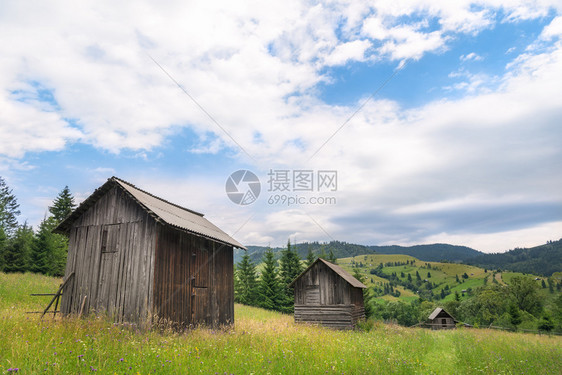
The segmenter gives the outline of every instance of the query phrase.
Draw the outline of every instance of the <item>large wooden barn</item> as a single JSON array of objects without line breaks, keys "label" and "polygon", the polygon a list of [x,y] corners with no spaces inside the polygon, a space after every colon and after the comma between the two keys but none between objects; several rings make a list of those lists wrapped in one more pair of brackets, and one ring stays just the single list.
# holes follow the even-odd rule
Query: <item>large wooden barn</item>
[{"label": "large wooden barn", "polygon": [[234,323],[233,248],[245,247],[229,236],[198,213],[166,201],[142,190],[116,177],[112,177],[89,197],[66,219],[54,230],[69,235],[69,249],[65,275],[67,282],[63,292],[61,310],[63,314],[107,313],[116,320],[139,323],[169,322],[179,328],[201,324],[216,326]]},{"label": "large wooden barn", "polygon": [[319,258],[311,265],[288,286],[294,288],[295,301],[294,312],[295,322],[307,322],[340,329],[352,329],[358,321],[365,318],[363,291],[366,286],[340,267],[323,259]]}]

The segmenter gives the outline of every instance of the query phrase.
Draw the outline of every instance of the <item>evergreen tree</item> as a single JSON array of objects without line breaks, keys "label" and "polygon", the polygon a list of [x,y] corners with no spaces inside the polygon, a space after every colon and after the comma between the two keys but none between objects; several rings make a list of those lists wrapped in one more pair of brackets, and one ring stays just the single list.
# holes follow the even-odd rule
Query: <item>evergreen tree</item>
[{"label": "evergreen tree", "polygon": [[19,226],[14,235],[8,242],[4,251],[4,268],[5,272],[26,272],[29,268],[31,248],[33,241],[34,235],[32,227],[28,226],[26,221],[23,225]]},{"label": "evergreen tree", "polygon": [[275,310],[281,310],[284,297],[278,277],[277,272],[277,267],[272,249],[268,249],[264,254],[263,261],[264,266],[259,281],[259,306],[266,309]]},{"label": "evergreen tree", "polygon": [[29,270],[36,273],[46,274],[50,274],[50,260],[55,244],[54,246],[53,236],[51,230],[53,229],[52,220],[45,218],[40,224],[32,245],[30,257],[30,265]]},{"label": "evergreen tree", "polygon": [[508,309],[508,312],[510,316],[510,323],[515,327],[519,325],[522,321],[521,313],[518,307],[515,303],[511,303]]},{"label": "evergreen tree", "polygon": [[4,253],[6,245],[7,238],[4,231],[2,227],[0,227],[0,272],[4,271],[5,262],[4,259]]},{"label": "evergreen tree", "polygon": [[364,283],[365,277],[364,277],[359,269],[360,268],[355,268],[353,272],[353,277],[354,277],[361,282]]},{"label": "evergreen tree", "polygon": [[334,264],[337,264],[337,260],[331,248],[328,255],[328,261]]},{"label": "evergreen tree", "polygon": [[258,293],[257,285],[258,285],[255,265],[251,260],[247,252],[245,252],[240,262],[237,266],[237,285],[238,289],[236,290],[237,302],[247,305],[257,305],[257,291]]},{"label": "evergreen tree", "polygon": [[52,276],[63,276],[65,268],[68,248],[68,239],[62,235],[53,233],[52,230],[58,225],[52,216],[44,219],[40,224],[38,232],[36,234],[31,247],[31,261],[29,270],[33,272],[40,273]]},{"label": "evergreen tree", "polygon": [[54,218],[57,225],[63,221],[74,209],[76,206],[73,195],[72,195],[67,185],[54,200],[53,205],[49,207],[49,211]]},{"label": "evergreen tree", "polygon": [[315,262],[317,258],[314,255],[310,246],[308,248],[308,252],[307,256],[306,265],[308,267],[314,263],[314,260]]},{"label": "evergreen tree", "polygon": [[0,228],[2,228],[6,236],[10,237],[17,228],[17,221],[16,217],[20,214],[19,205],[15,196],[12,191],[7,185],[4,179],[0,175]]},{"label": "evergreen tree", "polygon": [[282,255],[280,261],[280,267],[279,274],[282,286],[285,296],[285,300],[283,304],[285,312],[293,312],[294,298],[294,289],[287,287],[302,271],[301,261],[296,251],[291,248],[290,240],[288,241],[287,248],[282,251]]},{"label": "evergreen tree", "polygon": [[320,249],[320,253],[318,257],[323,259],[326,260],[328,259],[328,255],[327,255],[325,250],[325,246],[326,245],[322,244]]}]

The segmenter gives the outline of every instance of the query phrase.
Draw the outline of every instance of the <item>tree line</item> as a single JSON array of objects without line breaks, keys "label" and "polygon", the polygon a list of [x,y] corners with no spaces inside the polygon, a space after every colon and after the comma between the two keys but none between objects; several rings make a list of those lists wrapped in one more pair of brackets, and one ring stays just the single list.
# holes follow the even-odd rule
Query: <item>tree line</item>
[{"label": "tree line", "polygon": [[31,272],[54,276],[63,276],[66,263],[68,248],[68,238],[64,235],[52,233],[52,230],[58,226],[73,210],[76,206],[74,198],[66,185],[48,208],[48,213],[41,222],[36,230],[25,221],[23,224],[18,223],[17,217],[21,214],[16,196],[0,175],[0,272]]}]

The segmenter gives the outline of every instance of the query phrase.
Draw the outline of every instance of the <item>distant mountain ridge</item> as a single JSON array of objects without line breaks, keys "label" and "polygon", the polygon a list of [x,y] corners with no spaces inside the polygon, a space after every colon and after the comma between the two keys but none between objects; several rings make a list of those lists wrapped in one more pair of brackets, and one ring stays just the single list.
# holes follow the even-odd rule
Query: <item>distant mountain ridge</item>
[{"label": "distant mountain ridge", "polygon": [[431,244],[427,245],[401,246],[396,245],[390,246],[369,246],[370,249],[380,254],[400,254],[409,255],[423,261],[429,261],[438,262],[442,261],[453,262],[460,262],[485,254],[482,252],[465,246],[461,246],[446,244]]},{"label": "distant mountain ridge", "polygon": [[[423,261],[434,261],[461,262],[485,253],[463,246],[444,244],[418,245],[408,247],[393,245],[395,246],[367,246],[338,241],[332,241],[328,243],[309,242],[293,244],[301,258],[305,259],[310,248],[315,255],[321,254],[323,250],[327,255],[331,250],[336,258],[341,258],[372,254],[376,253],[383,254],[403,254],[412,256]],[[255,263],[259,263],[264,253],[268,247],[260,246],[247,246],[249,256]],[[235,264],[241,259],[242,254],[242,250],[235,251]],[[284,248],[278,247],[272,248],[274,253],[279,253]]]},{"label": "distant mountain ridge", "polygon": [[464,261],[464,263],[490,269],[501,269],[546,276],[550,276],[555,272],[562,272],[562,239],[555,241],[550,241],[543,245],[530,248],[517,248],[504,253],[482,254]]}]

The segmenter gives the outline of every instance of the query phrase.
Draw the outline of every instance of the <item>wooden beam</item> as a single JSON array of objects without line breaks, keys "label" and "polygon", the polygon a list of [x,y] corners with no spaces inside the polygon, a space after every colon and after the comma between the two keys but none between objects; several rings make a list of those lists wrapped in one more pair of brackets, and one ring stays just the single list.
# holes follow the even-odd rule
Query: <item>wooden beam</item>
[{"label": "wooden beam", "polygon": [[54,303],[55,299],[58,299],[62,293],[63,288],[64,288],[70,279],[74,276],[74,272],[73,271],[68,277],[61,285],[57,292],[51,301],[43,312],[41,319],[42,319],[45,314],[46,314],[48,310],[52,305]]}]

